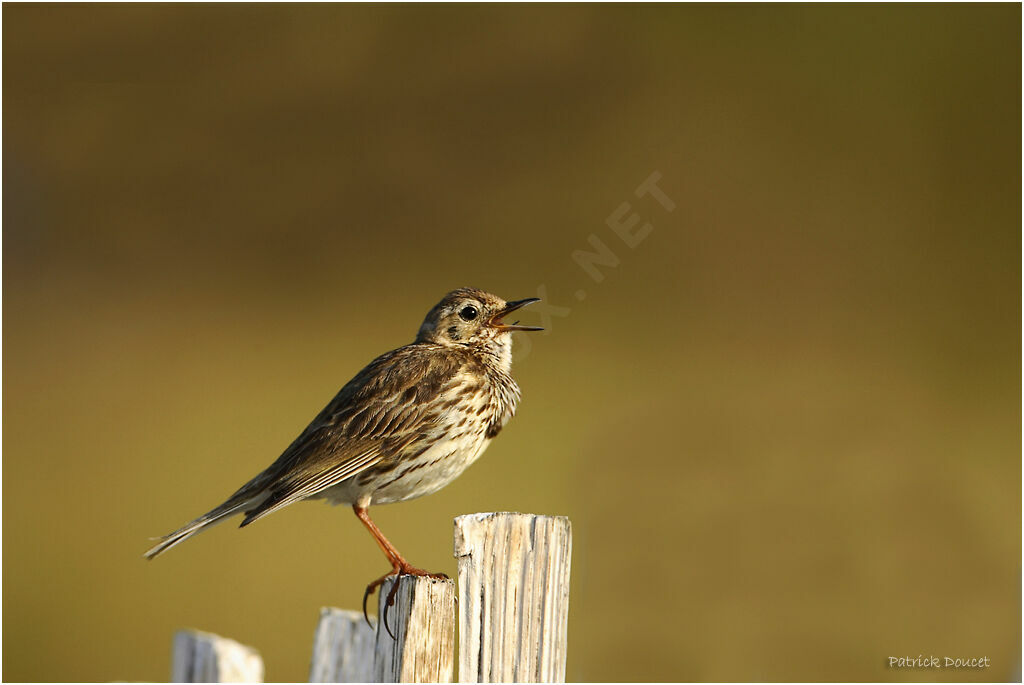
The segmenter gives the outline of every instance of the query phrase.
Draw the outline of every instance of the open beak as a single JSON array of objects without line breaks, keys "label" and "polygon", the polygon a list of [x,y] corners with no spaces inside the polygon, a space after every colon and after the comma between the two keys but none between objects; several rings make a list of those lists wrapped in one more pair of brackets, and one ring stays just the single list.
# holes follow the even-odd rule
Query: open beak
[{"label": "open beak", "polygon": [[508,324],[503,323],[502,319],[511,313],[527,305],[540,300],[540,298],[527,298],[522,300],[507,302],[505,307],[490,318],[489,325],[501,331],[540,331],[544,329],[540,327],[518,325],[518,321]]}]

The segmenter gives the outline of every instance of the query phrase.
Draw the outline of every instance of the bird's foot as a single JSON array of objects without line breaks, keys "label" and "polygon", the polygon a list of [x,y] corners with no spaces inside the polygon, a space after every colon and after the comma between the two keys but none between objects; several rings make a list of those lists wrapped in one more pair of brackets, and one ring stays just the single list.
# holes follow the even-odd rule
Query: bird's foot
[{"label": "bird's foot", "polygon": [[442,579],[449,580],[450,578],[446,573],[434,573],[406,564],[404,564],[390,574],[391,575],[395,574],[422,577],[428,577],[436,579]]},{"label": "bird's foot", "polygon": [[397,639],[388,624],[388,610],[393,606],[399,585],[398,577],[405,575],[449,580],[449,576],[443,573],[432,573],[405,563],[398,563],[393,567],[392,571],[375,580],[366,587],[363,598],[363,607],[364,617],[368,625],[372,626],[369,621],[367,609],[367,598],[390,578],[395,577],[395,581],[392,585],[386,599],[382,619],[384,627],[393,639]]}]

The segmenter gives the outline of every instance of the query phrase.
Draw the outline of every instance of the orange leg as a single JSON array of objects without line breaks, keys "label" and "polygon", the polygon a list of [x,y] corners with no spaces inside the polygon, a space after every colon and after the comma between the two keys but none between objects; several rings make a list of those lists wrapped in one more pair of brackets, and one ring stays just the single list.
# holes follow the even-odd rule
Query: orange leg
[{"label": "orange leg", "polygon": [[[364,593],[363,602],[364,616],[369,624],[366,604],[369,596],[390,577],[400,575],[423,576],[448,579],[447,575],[439,573],[433,573],[414,567],[405,560],[398,551],[383,534],[369,516],[367,509],[356,504],[352,506],[356,515],[370,532],[392,566],[392,571],[379,578],[368,585]],[[386,609],[393,605],[398,586],[396,581],[389,592],[385,606],[384,624],[389,633],[394,637],[387,623]]]}]

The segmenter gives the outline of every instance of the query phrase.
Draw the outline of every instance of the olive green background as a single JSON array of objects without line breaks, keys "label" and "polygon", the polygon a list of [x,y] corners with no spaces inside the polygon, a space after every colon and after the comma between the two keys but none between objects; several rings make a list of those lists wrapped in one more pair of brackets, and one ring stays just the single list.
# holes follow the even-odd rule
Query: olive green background
[{"label": "olive green background", "polygon": [[[7,5],[3,6],[3,678],[9,680],[166,680],[172,632],[188,625],[233,637],[262,651],[270,680],[304,680],[319,607],[357,607],[364,584],[387,570],[385,559],[349,511],[304,502],[245,529],[219,526],[149,564],[140,557],[150,541],[219,502],[278,455],[346,380],[377,354],[410,341],[429,307],[451,288],[472,284],[514,299],[546,293],[546,307],[522,316],[549,329],[519,346],[514,371],[525,395],[519,413],[478,464],[436,496],[374,510],[377,522],[414,564],[453,574],[451,518],[468,512],[506,510],[570,515],[574,533],[569,680],[1003,680],[1020,675],[1021,499],[1021,34],[1021,7],[1007,6],[554,6]],[[888,656],[990,657],[987,671],[890,670]],[[632,249],[605,222],[622,204],[654,228]],[[619,260],[595,282],[571,255],[592,249],[593,235]],[[654,171],[675,210],[633,192]]]}]

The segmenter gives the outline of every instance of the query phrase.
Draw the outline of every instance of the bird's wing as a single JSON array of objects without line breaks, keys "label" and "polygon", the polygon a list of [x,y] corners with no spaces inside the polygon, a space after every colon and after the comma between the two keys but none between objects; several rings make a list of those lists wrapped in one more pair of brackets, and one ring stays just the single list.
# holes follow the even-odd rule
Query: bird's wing
[{"label": "bird's wing", "polygon": [[243,526],[294,502],[307,498],[341,483],[378,464],[398,458],[421,442],[432,440],[440,425],[441,406],[435,401],[456,383],[463,362],[451,354],[432,354],[423,343],[400,348],[375,359],[344,387],[303,432],[275,462],[245,487],[255,486],[268,496],[246,514]]}]

